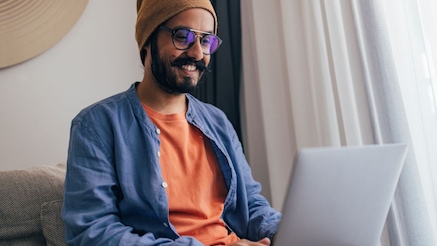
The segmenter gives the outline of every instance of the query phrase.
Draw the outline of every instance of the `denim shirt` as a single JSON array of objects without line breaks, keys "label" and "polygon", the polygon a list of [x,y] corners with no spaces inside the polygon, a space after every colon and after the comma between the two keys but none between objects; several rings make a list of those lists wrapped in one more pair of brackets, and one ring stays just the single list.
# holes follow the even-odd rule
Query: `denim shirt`
[{"label": "denim shirt", "polygon": [[[159,161],[160,140],[159,131],[146,114],[136,93],[137,81],[126,91],[103,100],[82,110],[72,121],[67,162],[67,171],[62,216],[65,226],[66,239],[69,245],[203,245],[191,236],[180,236],[169,220],[169,211],[165,185],[161,172]],[[232,125],[221,110],[209,104],[203,103],[187,93],[188,107],[186,118],[189,123],[200,129],[211,142],[221,168],[228,190],[222,217],[228,227],[240,237],[255,241],[265,237],[272,238],[277,230],[281,215],[271,207],[266,199],[259,194],[262,186],[252,178],[251,170],[244,156],[241,145]]]}]

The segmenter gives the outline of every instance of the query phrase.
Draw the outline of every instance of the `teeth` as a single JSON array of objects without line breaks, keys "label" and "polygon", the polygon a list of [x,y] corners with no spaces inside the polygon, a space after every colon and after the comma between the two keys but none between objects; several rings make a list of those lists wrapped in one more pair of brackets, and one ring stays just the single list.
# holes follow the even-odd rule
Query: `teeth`
[{"label": "teeth", "polygon": [[196,66],[194,65],[183,65],[182,68],[189,71],[193,71],[196,70]]}]

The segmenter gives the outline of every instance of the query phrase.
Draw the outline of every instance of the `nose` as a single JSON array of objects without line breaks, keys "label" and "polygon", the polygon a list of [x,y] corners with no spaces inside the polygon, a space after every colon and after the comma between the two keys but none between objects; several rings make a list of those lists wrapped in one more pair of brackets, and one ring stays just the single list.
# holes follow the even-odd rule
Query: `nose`
[{"label": "nose", "polygon": [[202,60],[204,56],[202,46],[200,41],[201,37],[200,35],[196,35],[196,38],[193,44],[186,52],[188,56],[196,60],[197,61]]}]

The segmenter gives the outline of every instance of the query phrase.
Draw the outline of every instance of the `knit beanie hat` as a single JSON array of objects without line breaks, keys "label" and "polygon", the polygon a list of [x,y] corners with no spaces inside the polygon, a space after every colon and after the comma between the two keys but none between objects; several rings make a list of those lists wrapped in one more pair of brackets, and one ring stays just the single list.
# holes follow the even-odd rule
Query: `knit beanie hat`
[{"label": "knit beanie hat", "polygon": [[191,8],[202,8],[210,12],[214,18],[214,32],[217,33],[217,17],[214,9],[210,1],[211,0],[137,0],[137,11],[136,32],[135,34],[139,49],[141,53],[146,42],[157,27],[166,21],[179,13]]}]

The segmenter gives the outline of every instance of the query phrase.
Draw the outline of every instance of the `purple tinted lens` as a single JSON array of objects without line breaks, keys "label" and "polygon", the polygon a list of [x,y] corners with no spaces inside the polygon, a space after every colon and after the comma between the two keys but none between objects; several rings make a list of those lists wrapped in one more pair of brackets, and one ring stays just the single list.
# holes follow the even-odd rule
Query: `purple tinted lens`
[{"label": "purple tinted lens", "polygon": [[219,41],[217,37],[214,37],[214,39],[212,39],[212,41],[210,45],[210,52],[209,52],[210,54],[215,52],[218,48]]},{"label": "purple tinted lens", "polygon": [[217,36],[208,34],[204,36],[201,41],[202,45],[204,48],[204,53],[206,54],[210,54],[214,52],[217,47],[217,45],[218,41]]},{"label": "purple tinted lens", "polygon": [[178,29],[174,34],[174,38],[173,36],[175,46],[179,49],[185,49],[189,48],[196,39],[196,37],[194,33],[187,29]]},{"label": "purple tinted lens", "polygon": [[208,47],[207,52],[204,53],[206,54],[211,54],[217,51],[220,46],[222,41],[221,40],[219,37],[213,34],[210,34],[203,37],[208,41],[206,42]]}]

